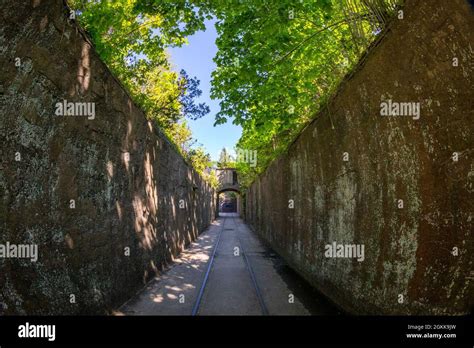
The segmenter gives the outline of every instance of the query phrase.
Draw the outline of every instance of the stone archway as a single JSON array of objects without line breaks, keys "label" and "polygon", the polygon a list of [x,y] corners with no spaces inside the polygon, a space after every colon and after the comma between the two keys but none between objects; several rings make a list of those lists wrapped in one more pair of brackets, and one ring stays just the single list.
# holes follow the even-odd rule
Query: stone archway
[{"label": "stone archway", "polygon": [[235,192],[237,195],[235,203],[235,211],[232,211],[240,215],[241,214],[241,210],[242,198],[240,190],[232,188],[225,188],[220,190],[216,191],[216,195],[215,199],[216,205],[216,217],[218,216],[222,209],[220,202],[220,195],[227,192]]},{"label": "stone archway", "polygon": [[237,212],[240,216],[241,206],[241,196],[240,187],[238,179],[237,170],[234,168],[220,168],[216,170],[217,178],[218,176],[219,185],[217,189],[215,200],[216,204],[216,217],[219,216],[219,195],[225,192],[233,192],[237,193]]}]

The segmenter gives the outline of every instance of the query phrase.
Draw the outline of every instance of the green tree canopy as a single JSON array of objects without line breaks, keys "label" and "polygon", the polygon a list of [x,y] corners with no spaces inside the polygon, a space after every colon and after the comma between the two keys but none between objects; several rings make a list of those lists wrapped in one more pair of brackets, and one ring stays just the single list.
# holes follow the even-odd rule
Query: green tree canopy
[{"label": "green tree canopy", "polygon": [[156,121],[164,132],[176,145],[178,150],[202,173],[209,164],[209,156],[202,147],[193,148],[195,141],[185,120],[187,118],[194,120],[210,112],[206,104],[196,104],[195,101],[201,94],[198,80],[189,76],[183,69],[179,72],[171,70],[166,48],[186,44],[186,38],[198,30],[204,29],[203,21],[206,17],[203,12],[195,9],[190,2],[179,2],[172,4],[166,4],[160,1],[128,0],[113,1],[109,0],[71,0],[70,5],[76,10],[80,23],[90,36],[99,55],[127,89],[136,102],[144,109],[148,118]]},{"label": "green tree canopy", "polygon": [[264,170],[268,163],[282,152],[307,123],[312,120],[343,77],[351,68],[372,40],[382,29],[385,22],[396,7],[397,0],[309,0],[249,1],[229,0],[227,1],[210,1],[207,5],[216,17],[218,37],[216,42],[218,50],[215,60],[217,68],[213,73],[212,96],[221,100],[221,110],[216,116],[216,125],[230,120],[235,124],[242,125],[243,133],[237,145],[240,149],[258,150],[258,168],[250,168],[249,164],[238,163],[243,182],[250,182],[244,176],[254,176]]},{"label": "green tree canopy", "polygon": [[161,126],[183,136],[187,127],[178,121],[185,117],[195,119],[207,113],[208,107],[192,102],[199,94],[198,81],[189,78],[185,72],[178,74],[170,70],[165,48],[169,46],[179,46],[186,42],[186,37],[204,28],[204,20],[215,18],[218,37],[216,41],[218,50],[214,60],[217,66],[212,75],[212,97],[220,100],[220,109],[215,120],[216,125],[232,120],[233,124],[242,125],[243,133],[237,145],[239,149],[257,150],[259,163],[255,169],[244,163],[238,164],[243,182],[250,182],[253,177],[265,169],[269,162],[281,153],[308,122],[313,119],[343,77],[352,67],[394,11],[399,0],[183,0],[175,1],[153,0],[72,0],[80,14],[81,22],[91,35],[99,53],[153,118],[158,120]]},{"label": "green tree canopy", "polygon": [[234,164],[234,159],[232,156],[224,146],[221,151],[219,157],[219,159],[217,163],[217,167],[220,168],[226,168],[233,167],[235,163]]}]

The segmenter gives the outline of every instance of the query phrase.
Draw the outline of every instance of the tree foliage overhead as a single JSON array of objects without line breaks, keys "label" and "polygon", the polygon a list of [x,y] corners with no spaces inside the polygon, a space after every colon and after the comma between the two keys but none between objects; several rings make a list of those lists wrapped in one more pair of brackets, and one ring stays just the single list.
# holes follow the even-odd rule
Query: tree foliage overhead
[{"label": "tree foliage overhead", "polygon": [[224,123],[229,119],[243,128],[243,134],[238,144],[239,148],[258,151],[258,168],[250,168],[248,164],[240,163],[239,167],[244,175],[254,176],[265,168],[269,162],[284,150],[299,131],[312,119],[342,78],[359,58],[362,52],[379,32],[394,9],[396,1],[388,0],[307,0],[249,1],[230,0],[226,1],[213,1],[209,4],[217,18],[218,50],[215,60],[217,67],[213,74],[212,96],[221,100],[221,109],[216,118],[216,124]]},{"label": "tree foliage overhead", "polygon": [[221,109],[214,120],[217,125],[232,120],[233,124],[242,125],[243,133],[237,148],[258,152],[258,167],[252,167],[247,163],[237,163],[243,182],[249,183],[256,175],[264,170],[270,161],[283,152],[301,129],[313,118],[343,77],[347,73],[393,13],[399,0],[135,0],[73,0],[72,2],[79,11],[81,23],[91,35],[99,53],[152,118],[156,119],[169,135],[175,138],[180,147],[202,159],[201,154],[189,151],[192,140],[183,118],[196,119],[210,111],[205,105],[193,103],[200,94],[197,80],[189,78],[185,72],[177,73],[170,70],[165,47],[182,45],[188,36],[204,28],[204,20],[215,18],[218,37],[216,41],[218,51],[214,59],[217,67],[212,74],[212,97],[220,100]]},{"label": "tree foliage overhead", "polygon": [[217,167],[222,169],[227,168],[233,168],[235,165],[235,161],[233,157],[225,147],[220,151],[219,158],[217,162]]},{"label": "tree foliage overhead", "polygon": [[170,46],[180,46],[187,42],[187,37],[199,30],[203,30],[205,15],[202,11],[195,11],[192,5],[187,1],[178,1],[171,3],[162,1],[142,0],[69,0],[70,5],[77,10],[81,24],[90,34],[96,48],[100,55],[114,71],[119,73],[121,78],[126,77],[134,78],[143,77],[142,72],[152,70],[155,66],[169,67],[165,49]]},{"label": "tree foliage overhead", "polygon": [[75,9],[80,23],[90,36],[98,53],[128,90],[133,98],[144,110],[148,118],[156,121],[167,136],[176,144],[178,149],[194,166],[201,174],[210,164],[210,158],[202,147],[192,148],[195,143],[185,119],[197,119],[209,113],[209,107],[204,104],[196,104],[195,100],[202,94],[199,88],[199,80],[192,78],[183,70],[179,72],[172,71],[166,51],[166,47],[179,46],[186,43],[186,38],[198,30],[204,29],[203,21],[206,17],[202,11],[196,11],[190,3],[184,1],[171,4],[159,2],[160,6],[155,6],[156,1],[140,0],[72,0],[68,3]]}]

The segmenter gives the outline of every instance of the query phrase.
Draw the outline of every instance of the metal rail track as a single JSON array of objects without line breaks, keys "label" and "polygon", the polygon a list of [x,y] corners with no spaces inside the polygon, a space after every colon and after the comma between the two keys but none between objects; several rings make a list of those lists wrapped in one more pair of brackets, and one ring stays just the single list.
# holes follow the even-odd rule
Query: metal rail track
[{"label": "metal rail track", "polygon": [[262,315],[266,315],[265,316],[269,314],[260,289],[254,272],[248,257],[245,251],[241,240],[239,234],[238,230],[237,225],[235,222],[234,218],[232,218],[232,221],[235,227],[235,229],[236,235],[240,245],[240,249],[245,261],[246,267],[249,273],[260,305],[262,313]]},{"label": "metal rail track", "polygon": [[[230,217],[233,224],[237,239],[240,245],[240,250],[243,256],[246,267],[248,271],[254,288],[260,305],[262,314],[264,315],[268,315],[268,310],[266,306],[254,272],[248,257],[245,251],[241,240],[239,234],[237,225],[234,217]],[[204,292],[208,281],[209,277],[214,261],[216,252],[218,248],[220,242],[221,236],[228,218],[224,217],[223,223],[218,235],[214,248],[207,266],[207,269],[202,282],[197,298],[192,310],[192,316],[196,316],[199,310]]]},{"label": "metal rail track", "polygon": [[204,292],[214,260],[217,249],[219,245],[220,239],[225,225],[226,219],[224,216],[224,219],[222,223],[222,226],[217,237],[216,243],[212,252],[210,260],[209,260],[207,269],[196,300],[192,310],[192,316],[196,316],[199,310],[199,309],[202,299]]}]

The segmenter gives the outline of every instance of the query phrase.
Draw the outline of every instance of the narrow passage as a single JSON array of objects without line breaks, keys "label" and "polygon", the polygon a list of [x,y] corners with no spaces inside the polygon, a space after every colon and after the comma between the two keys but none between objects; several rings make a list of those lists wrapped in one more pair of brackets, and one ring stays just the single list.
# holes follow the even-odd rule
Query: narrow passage
[{"label": "narrow passage", "polygon": [[286,265],[283,259],[265,245],[255,233],[235,213],[221,213],[220,217],[190,245],[168,269],[154,279],[141,291],[118,309],[118,314],[129,315],[317,315],[342,314],[337,308]]}]

